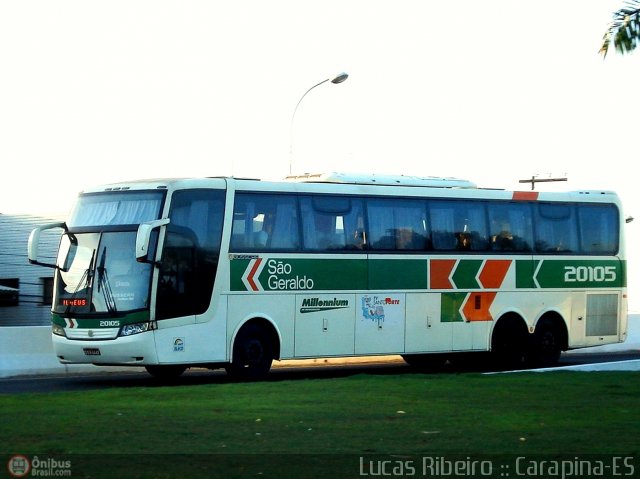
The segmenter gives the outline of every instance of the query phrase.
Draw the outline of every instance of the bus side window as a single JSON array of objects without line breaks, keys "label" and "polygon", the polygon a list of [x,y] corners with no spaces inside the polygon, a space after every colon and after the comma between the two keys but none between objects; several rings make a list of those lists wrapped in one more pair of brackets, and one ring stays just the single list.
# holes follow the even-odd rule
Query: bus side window
[{"label": "bus side window", "polygon": [[532,251],[533,235],[531,204],[520,202],[491,202],[488,206],[490,229],[490,238],[492,251],[501,252],[528,252]]},{"label": "bus side window", "polygon": [[426,202],[419,200],[370,198],[367,202],[370,247],[375,250],[402,251],[424,251],[429,247],[426,214]]},{"label": "bus side window", "polygon": [[612,205],[585,204],[578,207],[579,230],[580,238],[581,252],[587,254],[617,254],[619,246],[619,240],[618,233],[620,229],[619,224],[619,213],[616,207]]},{"label": "bus side window", "polygon": [[472,240],[472,235],[465,231],[461,231],[463,232],[456,233],[457,244],[456,245],[456,249],[464,251],[471,250]]},{"label": "bus side window", "polygon": [[573,253],[578,251],[577,242],[577,225],[573,206],[565,204],[546,204],[542,203],[537,205],[537,212],[538,216],[536,234],[536,251],[543,252],[556,252]]},{"label": "bus side window", "polygon": [[297,250],[300,246],[297,206],[296,196],[287,195],[252,193],[238,193],[235,200],[234,213],[234,220],[232,228],[231,251],[257,250],[268,251]]},{"label": "bus side window", "polygon": [[[297,211],[297,203],[295,197],[291,197],[275,196],[272,210],[269,215],[266,215],[263,230],[267,235],[266,249],[273,250],[294,250],[300,247]],[[263,234],[260,239],[264,241],[265,237]]]},{"label": "bus side window", "polygon": [[366,248],[366,235],[364,231],[363,204],[361,198],[345,196],[333,197],[319,195],[301,197],[300,201],[304,246],[305,250],[319,251],[360,250]]},{"label": "bus side window", "polygon": [[429,204],[433,246],[434,250],[449,251],[485,251],[489,245],[485,215],[485,203],[468,200],[453,201],[449,200],[432,200]]}]

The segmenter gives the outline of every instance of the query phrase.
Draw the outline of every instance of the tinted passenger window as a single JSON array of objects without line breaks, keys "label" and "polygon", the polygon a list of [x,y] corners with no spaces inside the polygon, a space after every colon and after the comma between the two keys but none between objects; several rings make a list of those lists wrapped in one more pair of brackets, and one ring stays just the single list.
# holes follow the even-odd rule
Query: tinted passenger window
[{"label": "tinted passenger window", "polygon": [[296,196],[287,195],[248,193],[237,193],[235,200],[232,233],[232,237],[230,247],[231,251],[255,251],[294,250],[300,247],[297,207]]},{"label": "tinted passenger window", "polygon": [[541,252],[557,252],[572,253],[578,251],[577,242],[577,229],[575,216],[573,206],[560,204],[539,204],[537,209],[538,211],[538,216],[536,232],[536,251]]},{"label": "tinted passenger window", "polygon": [[616,254],[618,250],[618,241],[619,221],[618,210],[612,205],[582,205],[578,207],[578,211],[580,230],[580,242],[582,252],[588,254]]},{"label": "tinted passenger window", "polygon": [[302,219],[304,246],[306,250],[322,251],[349,250],[362,250],[366,248],[367,237],[364,230],[363,203],[360,198],[319,196],[300,197],[300,204]]},{"label": "tinted passenger window", "polygon": [[426,212],[426,203],[422,201],[410,200],[376,199],[368,199],[367,204],[370,248],[374,250],[395,250],[408,251],[424,250],[429,248]]},{"label": "tinted passenger window", "polygon": [[489,215],[491,250],[498,252],[528,252],[532,251],[533,241],[533,235],[531,205],[527,203],[509,203],[489,203],[488,209]]},{"label": "tinted passenger window", "polygon": [[443,251],[482,251],[488,249],[489,244],[487,230],[484,203],[468,201],[444,201],[432,200],[429,204],[433,249]]}]

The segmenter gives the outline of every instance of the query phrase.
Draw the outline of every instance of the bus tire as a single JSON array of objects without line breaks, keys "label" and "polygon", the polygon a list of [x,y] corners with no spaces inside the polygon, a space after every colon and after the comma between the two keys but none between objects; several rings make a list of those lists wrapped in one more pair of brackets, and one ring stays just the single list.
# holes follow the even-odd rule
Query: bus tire
[{"label": "bus tire", "polygon": [[537,325],[532,338],[532,342],[529,354],[527,359],[532,366],[541,367],[548,367],[556,365],[560,358],[562,350],[562,335],[561,330],[557,323],[551,320],[546,320],[542,319]]},{"label": "bus tire", "polygon": [[256,380],[263,379],[267,376],[274,358],[274,351],[272,342],[269,334],[260,325],[252,324],[248,324],[241,329],[236,338],[233,348],[233,357],[231,363],[224,368],[230,376],[243,380]]},{"label": "bus tire", "polygon": [[498,368],[511,369],[522,368],[528,348],[528,331],[524,322],[519,316],[511,315],[500,319],[493,331],[491,342],[491,350],[493,361]]},{"label": "bus tire", "polygon": [[174,379],[180,377],[184,372],[187,369],[186,366],[176,365],[150,365],[145,367],[146,371],[152,376],[158,379]]}]

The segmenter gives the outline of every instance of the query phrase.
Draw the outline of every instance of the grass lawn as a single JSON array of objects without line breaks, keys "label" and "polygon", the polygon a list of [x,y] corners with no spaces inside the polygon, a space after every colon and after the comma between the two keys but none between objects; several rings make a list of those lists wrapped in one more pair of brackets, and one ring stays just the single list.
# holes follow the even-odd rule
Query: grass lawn
[{"label": "grass lawn", "polygon": [[587,373],[555,372],[484,375],[474,374],[441,374],[359,375],[343,378],[212,384],[192,386],[143,387],[58,393],[0,396],[0,458],[9,459],[13,454],[71,459],[75,473],[93,477],[180,477],[189,472],[205,477],[334,477],[337,470],[351,478],[362,475],[361,457],[373,458],[373,463],[364,462],[368,476],[383,458],[392,457],[390,466],[432,455],[509,458],[520,455],[634,455],[636,462],[640,452],[640,373],[620,372]]}]

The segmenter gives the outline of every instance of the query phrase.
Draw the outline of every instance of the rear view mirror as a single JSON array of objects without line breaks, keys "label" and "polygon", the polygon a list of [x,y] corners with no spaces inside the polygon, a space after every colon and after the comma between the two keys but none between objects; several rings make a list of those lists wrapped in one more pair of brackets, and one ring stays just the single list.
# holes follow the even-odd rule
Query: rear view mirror
[{"label": "rear view mirror", "polygon": [[57,228],[62,228],[67,231],[66,223],[62,222],[57,223],[52,223],[43,225],[32,230],[28,242],[28,259],[30,264],[53,268],[58,267],[54,264],[48,263],[38,261],[38,253],[41,233],[46,230]]},{"label": "rear view mirror", "polygon": [[151,233],[155,228],[169,224],[170,220],[166,219],[156,220],[140,224],[138,228],[136,239],[136,260],[139,262],[153,262],[153,258],[148,258]]}]

